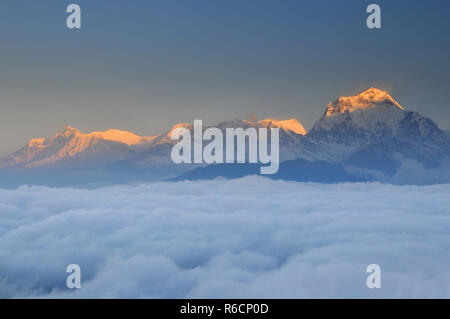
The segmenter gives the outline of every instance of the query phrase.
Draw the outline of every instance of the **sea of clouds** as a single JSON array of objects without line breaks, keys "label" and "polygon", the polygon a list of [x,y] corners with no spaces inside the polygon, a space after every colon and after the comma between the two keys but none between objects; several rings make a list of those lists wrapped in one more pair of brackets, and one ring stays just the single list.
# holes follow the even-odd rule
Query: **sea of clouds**
[{"label": "sea of clouds", "polygon": [[[450,298],[450,184],[427,186],[397,186],[374,183],[354,183],[330,185],[269,180],[261,177],[249,177],[241,179],[192,182],[168,182],[129,186],[119,186],[90,190],[37,187],[21,187],[15,190],[0,190],[0,297],[78,297],[97,298],[101,297],[124,298],[136,297],[159,298],[279,298],[336,297],[340,298],[419,297]],[[81,266],[82,288],[73,290],[66,288],[66,266],[74,263]],[[381,289],[368,289],[366,285],[366,266],[373,263],[381,265]]]}]

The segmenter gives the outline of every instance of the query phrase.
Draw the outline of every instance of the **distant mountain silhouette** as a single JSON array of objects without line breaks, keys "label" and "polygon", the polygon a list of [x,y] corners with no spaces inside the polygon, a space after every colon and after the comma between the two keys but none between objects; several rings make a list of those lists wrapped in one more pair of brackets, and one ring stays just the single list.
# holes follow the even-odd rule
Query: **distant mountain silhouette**
[{"label": "distant mountain silhouette", "polygon": [[[346,173],[344,165],[330,163],[322,161],[317,161],[311,162],[307,160],[298,158],[298,159],[286,161],[280,164],[279,171],[275,174],[265,176],[269,178],[296,181],[326,183],[351,182],[368,181],[363,178]],[[188,172],[178,177],[171,179],[172,181],[191,180],[202,180],[213,179],[222,177],[227,178],[238,178],[250,175],[259,175],[260,164],[216,164],[198,168]]]}]

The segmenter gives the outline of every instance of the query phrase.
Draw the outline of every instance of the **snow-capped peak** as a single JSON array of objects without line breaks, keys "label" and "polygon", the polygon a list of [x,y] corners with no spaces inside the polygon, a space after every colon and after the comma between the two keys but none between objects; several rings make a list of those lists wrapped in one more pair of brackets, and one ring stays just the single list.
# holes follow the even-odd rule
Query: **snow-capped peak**
[{"label": "snow-capped peak", "polygon": [[139,136],[131,132],[113,129],[110,129],[106,131],[97,131],[90,133],[82,133],[77,129],[70,126],[66,126],[64,130],[58,133],[51,138],[47,139],[43,138],[37,138],[31,139],[28,143],[29,147],[43,146],[49,144],[53,141],[58,138],[70,138],[77,137],[86,140],[94,139],[101,140],[116,142],[126,144],[130,146],[153,141],[156,137]]},{"label": "snow-capped peak", "polygon": [[[372,88],[355,96],[338,98],[335,102],[329,104],[326,112],[316,123],[306,136],[322,148],[323,154],[328,161],[340,161],[347,157],[354,152],[361,150],[371,145],[397,145],[407,148],[413,145],[416,149],[414,154],[425,153],[435,150],[444,150],[448,144],[446,136],[436,125],[433,121],[414,112],[404,110],[387,92]],[[418,151],[420,144],[426,151]],[[311,153],[315,153],[317,149],[312,149]]]},{"label": "snow-capped peak", "polygon": [[378,106],[391,106],[398,109],[405,110],[401,105],[397,102],[385,91],[372,87],[365,91],[358,94],[354,96],[343,96],[334,101],[329,103],[326,111],[325,116],[331,116],[336,114],[349,113],[353,112],[360,109],[367,109]]},{"label": "snow-capped peak", "polygon": [[70,126],[66,126],[62,132],[56,135],[63,136],[69,136],[78,134],[82,133],[79,130]]},{"label": "snow-capped peak", "polygon": [[185,129],[191,130],[193,126],[192,124],[186,123],[180,123],[176,124],[171,128],[167,134],[167,136],[171,137],[174,131],[179,128],[187,128]]},{"label": "snow-capped peak", "polygon": [[291,131],[297,134],[304,135],[306,134],[306,131],[304,127],[294,118],[292,118],[288,120],[280,120],[271,118],[267,118],[258,122],[260,124],[266,127],[274,127],[282,129],[286,131]]},{"label": "snow-capped peak", "polygon": [[129,145],[134,145],[153,141],[156,137],[139,136],[131,132],[118,130],[114,129],[112,129],[102,132],[93,132],[85,135],[88,137],[93,137],[98,139],[117,142]]},{"label": "snow-capped peak", "polygon": [[325,114],[317,121],[310,133],[315,136],[322,130],[332,132],[333,138],[339,135],[338,132],[342,133],[351,131],[352,135],[359,134],[380,136],[386,134],[396,134],[399,121],[405,117],[408,112],[385,91],[375,88],[371,88],[363,92],[354,96],[343,96],[328,104]]},{"label": "snow-capped peak", "polygon": [[[89,149],[91,155],[108,158],[113,154],[119,159],[128,155],[129,152],[127,147],[136,145],[146,145],[154,141],[156,137],[139,136],[131,132],[112,129],[105,131],[99,131],[85,134],[72,127],[68,126],[59,133],[50,138],[39,138],[31,139],[26,146],[0,162],[0,166],[24,165],[27,167],[35,167],[59,161],[59,160],[73,157],[82,153]],[[95,155],[92,147],[99,144],[101,144]],[[116,146],[104,143],[117,142]]]},{"label": "snow-capped peak", "polygon": [[175,124],[172,128],[171,130],[173,130],[179,128],[186,128],[190,129],[188,128],[192,127],[192,124],[186,123],[177,123],[179,124]]}]

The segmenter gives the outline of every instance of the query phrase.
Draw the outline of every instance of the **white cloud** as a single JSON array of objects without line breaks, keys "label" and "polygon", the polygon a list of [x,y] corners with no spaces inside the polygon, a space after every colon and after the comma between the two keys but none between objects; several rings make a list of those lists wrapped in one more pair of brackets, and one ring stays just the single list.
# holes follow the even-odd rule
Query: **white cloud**
[{"label": "white cloud", "polygon": [[450,180],[450,163],[448,160],[443,162],[441,166],[433,168],[427,168],[423,165],[415,160],[409,159],[402,159],[400,167],[396,171],[394,175],[388,180],[391,182],[397,184],[425,184],[448,183]]},{"label": "white cloud", "polygon": [[[283,297],[288,298],[313,297],[450,297],[450,185],[418,186],[397,186],[374,183],[330,185],[276,181],[258,177],[249,177],[244,179],[150,184],[135,186],[117,186],[94,190],[56,189],[41,187],[22,187],[16,190],[0,190],[0,297],[227,297]],[[66,288],[66,266],[73,263],[80,264],[82,271],[82,288],[75,291]],[[366,265],[377,263],[382,267],[382,289],[371,290],[366,287]]]}]

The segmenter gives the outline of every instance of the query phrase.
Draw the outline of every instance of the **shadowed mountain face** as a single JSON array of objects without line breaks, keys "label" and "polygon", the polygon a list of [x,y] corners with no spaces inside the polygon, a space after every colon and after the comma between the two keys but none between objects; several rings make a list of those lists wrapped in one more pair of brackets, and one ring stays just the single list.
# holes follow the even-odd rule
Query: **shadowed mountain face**
[{"label": "shadowed mountain face", "polygon": [[[292,181],[314,182],[323,183],[355,182],[370,181],[374,179],[355,175],[348,173],[343,165],[330,163],[322,161],[316,161],[312,162],[299,158],[286,161],[280,164],[279,171],[275,174],[265,176],[274,179],[278,179]],[[173,181],[190,180],[206,180],[218,178],[239,178],[251,175],[258,175],[260,170],[260,164],[217,164],[195,169],[173,179]]]},{"label": "shadowed mountain face", "polygon": [[[285,120],[269,119],[258,121],[237,120],[224,122],[214,126],[225,132],[225,128],[271,128],[276,127],[280,129],[280,171],[273,178],[304,181],[331,182],[373,180],[389,181],[402,166],[405,160],[414,161],[425,169],[435,169],[448,164],[450,156],[450,139],[447,132],[440,130],[432,120],[405,109],[386,92],[375,88],[371,88],[355,96],[341,97],[329,103],[323,115],[308,133],[296,119]],[[26,146],[0,161],[1,187],[17,186],[23,183],[59,186],[94,186],[141,181],[172,179],[199,179],[220,177],[238,177],[257,173],[259,165],[241,164],[201,166],[192,164],[174,165],[170,156],[173,145],[178,142],[170,139],[171,134],[176,128],[183,127],[193,132],[192,124],[181,123],[174,126],[165,133],[151,137],[138,136],[130,132],[115,130],[85,134],[69,126],[51,138],[32,139]]]}]

